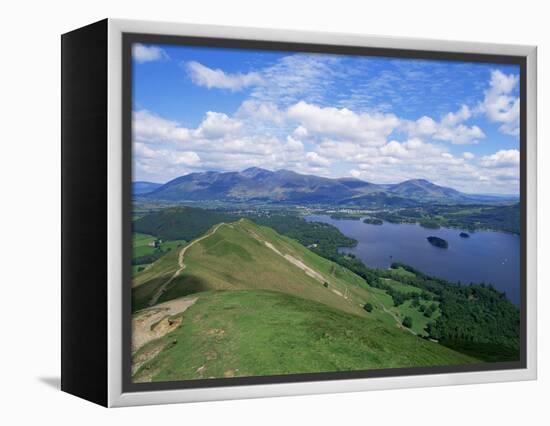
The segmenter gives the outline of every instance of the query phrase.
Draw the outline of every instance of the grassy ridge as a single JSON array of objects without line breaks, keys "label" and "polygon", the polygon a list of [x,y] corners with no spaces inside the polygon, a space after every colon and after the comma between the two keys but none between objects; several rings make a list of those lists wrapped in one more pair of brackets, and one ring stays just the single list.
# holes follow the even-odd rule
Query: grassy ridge
[{"label": "grassy ridge", "polygon": [[158,341],[152,342],[137,353],[136,357],[157,347],[164,348],[158,355],[139,369],[133,378],[138,381],[163,381],[220,377],[271,375],[295,373],[359,370],[384,368],[462,364],[478,362],[473,358],[456,352],[434,343],[413,336],[394,327],[389,327],[381,321],[363,318],[334,309],[322,304],[278,292],[255,290],[201,293],[197,302],[184,313],[181,326]]},{"label": "grassy ridge", "polygon": [[[294,240],[280,235],[268,227],[261,227],[247,220],[241,221],[223,225],[214,234],[194,245],[186,253],[184,262],[186,267],[178,277],[172,281],[158,302],[162,302],[202,291],[240,289],[263,289],[280,291],[319,302],[347,312],[363,316],[367,315],[362,306],[367,302],[375,303],[364,280],[342,267],[308,250]],[[172,275],[176,268],[177,259],[175,254],[169,254],[167,259],[162,258],[145,271],[137,275],[134,284],[134,310],[145,308],[163,280]],[[282,256],[290,256],[306,265],[318,273],[321,277],[313,277]],[[274,249],[270,248],[266,243],[270,244]],[[168,267],[170,273],[165,272]]]},{"label": "grassy ridge", "polygon": [[[159,303],[188,295],[210,290],[257,289],[275,290],[316,301],[347,312],[381,321],[393,328],[407,316],[413,319],[412,330],[420,336],[426,336],[425,327],[439,315],[426,317],[408,302],[395,306],[394,299],[386,290],[373,287],[362,278],[348,269],[309,250],[293,239],[281,235],[270,228],[256,225],[246,219],[238,222],[224,225],[214,234],[194,245],[187,251],[184,262],[186,267],[179,276],[170,283],[158,301]],[[163,257],[146,270],[136,275],[134,282],[133,299],[133,311],[146,308],[159,289],[177,270],[177,253],[173,252]],[[420,289],[388,278],[384,281],[388,288],[394,288],[398,293],[421,293]],[[289,255],[303,263],[321,275],[322,281],[310,276],[280,255]],[[402,267],[391,273],[395,278],[416,276]],[[362,308],[367,302],[373,306],[371,313]],[[266,241],[278,250],[279,255],[267,246]],[[419,298],[421,305],[428,303]]]}]

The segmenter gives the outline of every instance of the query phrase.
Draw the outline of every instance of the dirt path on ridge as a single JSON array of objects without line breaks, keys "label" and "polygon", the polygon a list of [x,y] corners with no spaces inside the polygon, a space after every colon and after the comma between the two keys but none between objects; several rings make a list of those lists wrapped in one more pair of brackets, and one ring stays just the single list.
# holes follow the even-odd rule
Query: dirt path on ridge
[{"label": "dirt path on ridge", "polygon": [[194,240],[190,243],[181,249],[178,256],[178,265],[179,267],[169,279],[163,284],[159,288],[149,302],[149,306],[154,306],[165,291],[167,287],[173,280],[179,276],[186,266],[184,263],[184,258],[186,251],[190,248],[195,244],[209,237],[215,233],[222,225],[226,225],[223,222],[218,224],[208,233],[199,238]]},{"label": "dirt path on ridge", "polygon": [[283,254],[275,247],[269,242],[263,241],[266,246],[273,251],[303,271],[309,276],[315,279],[321,283],[327,282],[323,275],[308,266],[300,260],[294,257],[289,254]]}]

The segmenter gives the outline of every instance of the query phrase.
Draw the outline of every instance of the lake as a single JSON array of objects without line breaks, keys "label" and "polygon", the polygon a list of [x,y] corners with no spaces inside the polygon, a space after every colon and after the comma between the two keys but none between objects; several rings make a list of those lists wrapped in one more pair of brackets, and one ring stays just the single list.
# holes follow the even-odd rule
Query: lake
[{"label": "lake", "polygon": [[[494,231],[478,231],[474,232],[453,228],[427,229],[417,224],[394,224],[386,222],[381,225],[366,224],[359,220],[333,219],[325,215],[313,215],[304,217],[308,221],[315,221],[327,223],[336,227],[345,235],[359,241],[355,248],[341,248],[342,252],[353,253],[368,266],[376,268],[387,268],[395,261],[403,262],[427,274],[464,284],[485,282],[504,292],[514,304],[519,305],[520,293],[520,239],[518,235]],[[449,244],[448,249],[441,249],[430,244],[427,240],[428,235],[445,239]],[[459,232],[468,232],[470,238],[461,238]]]}]

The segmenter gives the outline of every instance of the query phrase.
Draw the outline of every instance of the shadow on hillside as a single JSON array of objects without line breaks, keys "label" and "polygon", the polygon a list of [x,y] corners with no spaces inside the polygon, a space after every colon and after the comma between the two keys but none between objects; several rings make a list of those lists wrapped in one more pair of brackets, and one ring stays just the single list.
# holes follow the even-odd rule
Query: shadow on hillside
[{"label": "shadow on hillside", "polygon": [[[205,279],[196,276],[185,274],[178,277],[171,282],[164,290],[158,299],[156,304],[162,303],[170,300],[213,289]],[[157,279],[134,288],[132,292],[132,313],[151,307],[149,304],[152,298],[163,284],[162,280]]]},{"label": "shadow on hillside", "polygon": [[207,281],[200,277],[193,275],[186,275],[177,278],[169,287],[166,292],[164,300],[169,300],[190,295],[195,293],[204,292],[202,291],[212,290]]}]

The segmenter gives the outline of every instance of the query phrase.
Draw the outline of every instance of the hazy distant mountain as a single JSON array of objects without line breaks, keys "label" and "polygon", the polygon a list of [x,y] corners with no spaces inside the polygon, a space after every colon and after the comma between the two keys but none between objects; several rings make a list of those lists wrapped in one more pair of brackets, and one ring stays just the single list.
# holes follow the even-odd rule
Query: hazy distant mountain
[{"label": "hazy distant mountain", "polygon": [[142,181],[135,181],[137,182],[133,182],[133,194],[136,195],[145,194],[153,191],[158,188],[162,186],[162,184],[150,182]]},{"label": "hazy distant mountain", "polygon": [[457,201],[462,201],[469,196],[454,189],[436,185],[424,179],[415,179],[388,186],[388,192],[407,199],[424,200],[428,200],[443,199]]},{"label": "hazy distant mountain", "polygon": [[183,201],[220,201],[277,202],[303,204],[333,204],[363,206],[410,206],[425,202],[477,202],[488,201],[470,194],[462,193],[454,189],[436,185],[424,179],[409,180],[396,184],[376,184],[353,178],[334,179],[310,175],[305,175],[287,170],[270,171],[265,169],[254,167],[240,172],[207,172],[193,173],[179,177],[147,193],[135,193],[146,199],[178,202]]}]

